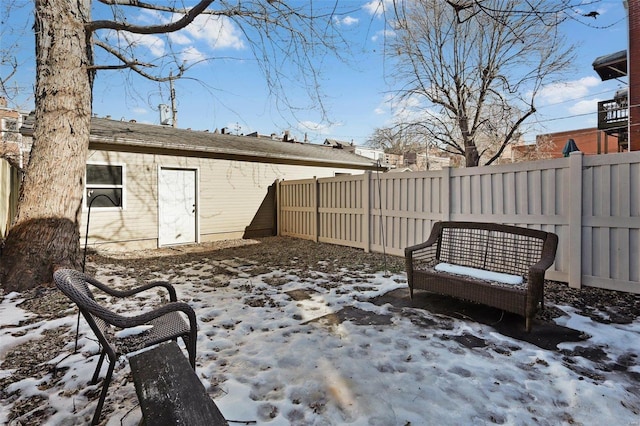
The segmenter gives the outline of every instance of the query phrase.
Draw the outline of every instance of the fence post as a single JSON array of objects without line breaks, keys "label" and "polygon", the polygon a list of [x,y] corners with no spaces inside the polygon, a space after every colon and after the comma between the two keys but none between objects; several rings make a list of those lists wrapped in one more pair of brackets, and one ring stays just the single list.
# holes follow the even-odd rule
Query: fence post
[{"label": "fence post", "polygon": [[371,239],[370,220],[371,208],[370,197],[370,193],[371,171],[366,171],[362,178],[363,183],[362,186],[362,209],[363,213],[362,220],[362,232],[364,251],[369,254],[370,250]]},{"label": "fence post", "polygon": [[451,188],[451,173],[452,167],[448,166],[443,166],[442,171],[441,198],[442,221],[449,221],[451,213],[450,211],[451,201],[450,186]]},{"label": "fence post", "polygon": [[582,172],[583,156],[582,152],[576,151],[570,154],[569,159],[569,168],[568,193],[570,198],[569,213],[569,235],[568,252],[569,260],[569,287],[574,288],[581,288],[582,270],[582,188]]},{"label": "fence post", "polygon": [[282,214],[281,207],[281,198],[280,200],[281,192],[281,179],[276,179],[275,181],[276,191],[275,189],[276,223],[276,235],[281,237],[281,218]]},{"label": "fence post", "polygon": [[315,205],[314,206],[315,211],[314,215],[314,219],[315,225],[313,229],[314,231],[314,241],[317,242],[319,241],[320,227],[320,214],[319,210],[320,198],[319,182],[318,178],[314,175],[314,183],[313,187],[314,195],[312,199]]}]

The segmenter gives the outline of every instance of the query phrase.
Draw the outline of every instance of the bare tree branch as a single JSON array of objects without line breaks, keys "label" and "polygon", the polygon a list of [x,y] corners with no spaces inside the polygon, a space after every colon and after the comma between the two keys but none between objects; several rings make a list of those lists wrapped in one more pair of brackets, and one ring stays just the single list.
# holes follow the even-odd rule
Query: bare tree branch
[{"label": "bare tree branch", "polygon": [[6,95],[8,92],[6,85],[13,77],[17,73],[18,69],[18,63],[14,57],[10,57],[4,58],[3,56],[2,61],[3,65],[7,66],[8,64],[10,71],[6,75],[0,76],[0,94]]},{"label": "bare tree branch", "polygon": [[178,79],[183,75],[187,68],[183,66],[177,66],[178,73],[175,75],[163,77],[155,76],[144,71],[141,67],[155,67],[155,65],[147,63],[143,63],[133,58],[128,58],[113,47],[99,40],[94,40],[94,44],[100,47],[124,63],[120,65],[111,65],[93,66],[92,68],[97,70],[116,69],[124,69],[128,68],[134,71],[143,77],[156,82],[163,82]]},{"label": "bare tree branch", "polygon": [[[142,1],[134,0],[96,0],[99,2],[106,5],[111,6],[128,6],[143,9],[168,12],[175,13],[186,14],[190,9],[184,8],[178,8],[171,6],[165,6],[157,4],[147,3]],[[202,13],[207,13],[204,9]]]},{"label": "bare tree branch", "polygon": [[573,56],[573,46],[565,46],[564,39],[558,35],[558,20],[541,19],[563,10],[572,2],[567,0],[551,3],[545,0],[523,0],[519,1],[497,0],[449,0],[445,2],[427,0],[419,2],[396,0],[393,19],[397,36],[392,40],[388,54],[397,61],[396,77],[405,83],[398,92],[400,98],[414,105],[412,117],[405,119],[407,124],[422,125],[433,128],[427,132],[435,143],[446,151],[464,155],[467,167],[478,165],[482,156],[489,156],[484,164],[491,164],[499,158],[508,144],[512,143],[522,134],[519,130],[525,121],[535,113],[534,100],[543,83],[553,83],[569,65]]},{"label": "bare tree branch", "polygon": [[[203,13],[214,0],[202,0],[192,8],[185,11],[183,17],[176,21],[166,24],[145,26],[133,25],[123,22],[104,20],[92,21],[86,25],[87,31],[92,32],[101,29],[109,29],[117,31],[125,31],[138,34],[163,34],[177,31],[186,27],[199,15]],[[165,8],[157,8],[156,6],[155,10],[172,11],[177,13],[177,9]],[[233,14],[232,8],[226,13]],[[132,0],[128,5],[134,5]],[[144,4],[148,6],[152,5]]]}]

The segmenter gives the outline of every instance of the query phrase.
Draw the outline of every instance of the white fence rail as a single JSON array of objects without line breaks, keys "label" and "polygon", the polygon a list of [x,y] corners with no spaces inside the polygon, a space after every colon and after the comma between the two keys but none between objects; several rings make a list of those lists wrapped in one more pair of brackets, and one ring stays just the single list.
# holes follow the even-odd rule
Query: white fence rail
[{"label": "white fence rail", "polygon": [[573,287],[589,286],[636,293],[640,293],[640,152],[587,156],[577,152],[566,158],[487,167],[452,169],[429,172],[383,173],[278,182],[278,234],[355,247],[402,256],[406,247],[426,240],[435,221],[446,220],[498,222],[555,232],[559,237],[559,246],[555,264],[547,273],[547,278],[567,282]]}]

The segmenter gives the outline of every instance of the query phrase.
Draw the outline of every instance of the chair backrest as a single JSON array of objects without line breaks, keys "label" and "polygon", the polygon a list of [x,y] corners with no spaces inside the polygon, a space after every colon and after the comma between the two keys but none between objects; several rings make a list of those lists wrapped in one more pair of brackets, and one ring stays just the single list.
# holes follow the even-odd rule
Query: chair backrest
[{"label": "chair backrest", "polygon": [[60,269],[54,272],[54,281],[57,287],[71,300],[77,305],[83,316],[102,345],[115,353],[115,348],[108,337],[111,329],[108,318],[115,315],[113,312],[98,303],[95,298],[88,285],[93,279],[78,271],[70,269]]}]

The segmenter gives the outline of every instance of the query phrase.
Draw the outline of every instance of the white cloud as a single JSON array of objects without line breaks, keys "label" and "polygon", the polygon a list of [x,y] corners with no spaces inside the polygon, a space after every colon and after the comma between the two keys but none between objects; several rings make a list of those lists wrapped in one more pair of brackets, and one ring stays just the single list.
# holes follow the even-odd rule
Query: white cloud
[{"label": "white cloud", "polygon": [[395,37],[396,33],[394,31],[390,30],[382,30],[377,32],[373,35],[371,39],[375,42],[382,38],[382,39],[387,38]]},{"label": "white cloud", "polygon": [[116,39],[119,47],[124,49],[128,46],[139,47],[146,47],[152,55],[156,57],[160,57],[166,55],[165,42],[162,38],[154,35],[136,34],[121,31],[119,32],[112,31],[107,37],[109,39]]},{"label": "white cloud", "polygon": [[[168,34],[169,39],[174,43],[181,45],[193,44],[193,40],[201,40],[206,42],[211,48],[216,49],[230,48],[235,49],[243,49],[245,46],[242,37],[242,33],[234,23],[228,18],[223,16],[199,15],[185,28],[179,31]],[[173,14],[170,19],[156,11],[146,11],[140,15],[140,19],[148,23],[163,24],[174,22],[182,18],[183,14]]]},{"label": "white cloud", "polygon": [[140,107],[134,107],[132,110],[133,113],[139,115],[148,114],[149,112],[146,108]]},{"label": "white cloud", "polygon": [[191,38],[190,38],[182,32],[172,32],[174,33],[169,33],[168,36],[171,41],[176,44],[183,45],[187,45],[191,43],[193,43],[192,42]]},{"label": "white cloud", "polygon": [[597,105],[598,99],[593,99],[589,100],[582,100],[578,102],[572,106],[567,109],[573,115],[577,115],[591,113],[595,113],[597,109]]},{"label": "white cloud", "polygon": [[242,33],[232,21],[225,17],[199,15],[188,27],[183,30],[194,39],[206,41],[212,49],[218,49],[231,48],[234,49],[243,49],[245,45],[242,37]]},{"label": "white cloud", "polygon": [[206,56],[195,47],[191,46],[182,51],[180,55],[182,60],[188,63],[193,63],[205,60]]},{"label": "white cloud", "polygon": [[383,14],[385,10],[392,10],[392,4],[393,0],[371,0],[366,3],[362,8],[370,14],[378,16]]},{"label": "white cloud", "polygon": [[424,108],[420,108],[421,101],[415,97],[410,97],[412,98],[407,99],[392,107],[393,121],[399,123],[414,122],[419,121],[424,115]]},{"label": "white cloud", "polygon": [[360,21],[358,20],[360,19],[349,16],[346,16],[342,21],[343,24],[348,25],[356,24]]},{"label": "white cloud", "polygon": [[161,56],[165,54],[165,44],[164,40],[159,37],[152,35],[138,35],[138,43],[148,48],[151,53],[156,56]]},{"label": "white cloud", "polygon": [[560,103],[568,100],[577,99],[588,95],[590,89],[599,85],[601,82],[597,77],[589,76],[580,79],[563,83],[556,83],[543,87],[539,94],[541,101],[551,104]]},{"label": "white cloud", "polygon": [[358,20],[360,19],[349,16],[343,17],[345,18],[340,19],[336,17],[335,20],[338,24],[349,26],[356,24],[360,21]]},{"label": "white cloud", "polygon": [[139,9],[139,12],[136,18],[138,23],[148,25],[154,25],[166,23],[170,22],[167,12],[162,12],[157,10],[147,9]]},{"label": "white cloud", "polygon": [[423,96],[415,95],[404,98],[400,98],[390,94],[385,96],[380,105],[374,109],[374,114],[387,117],[386,121],[380,123],[379,127],[391,126],[400,123],[417,122],[423,120],[426,115],[439,115],[436,111],[425,106],[424,100]]}]

